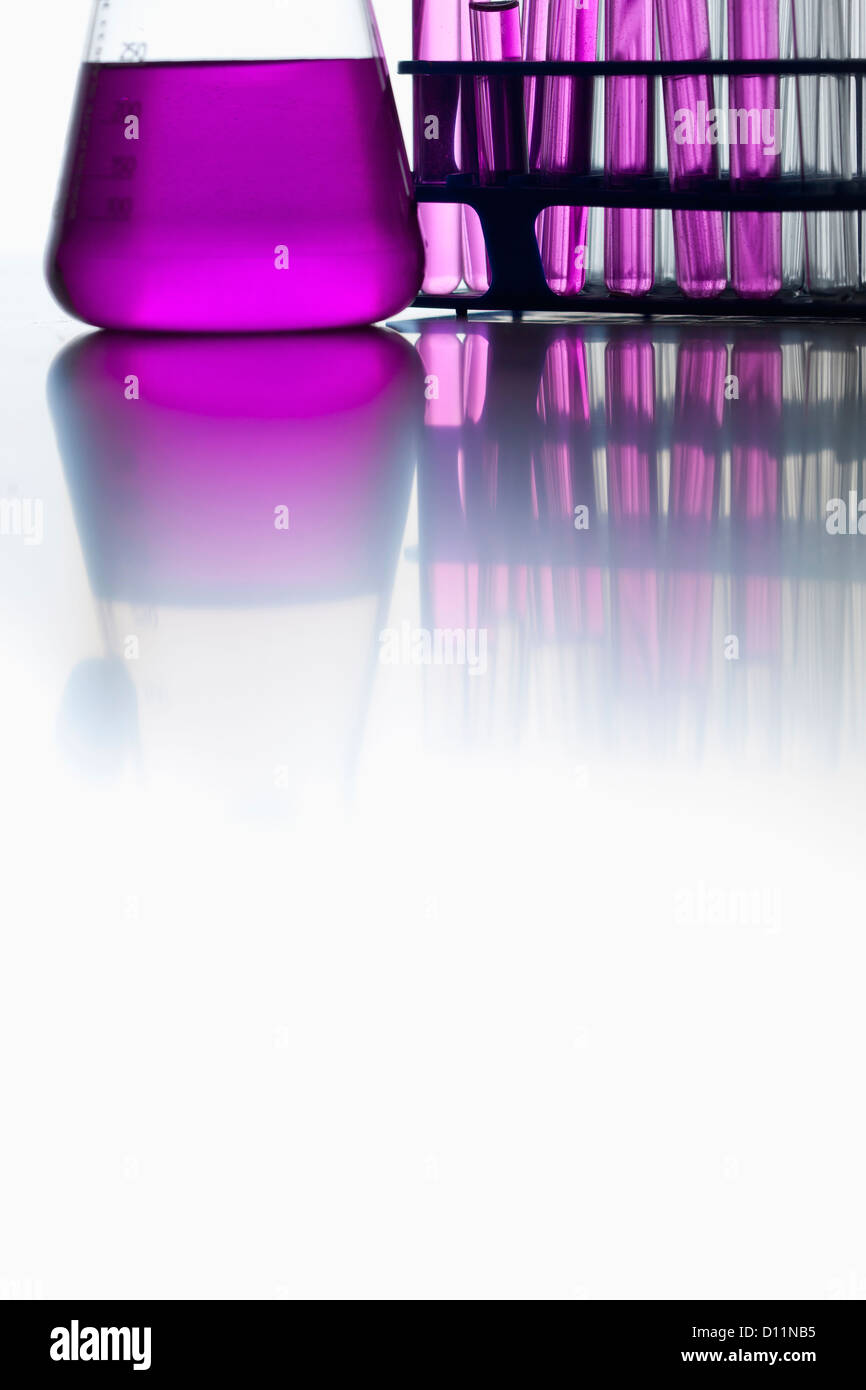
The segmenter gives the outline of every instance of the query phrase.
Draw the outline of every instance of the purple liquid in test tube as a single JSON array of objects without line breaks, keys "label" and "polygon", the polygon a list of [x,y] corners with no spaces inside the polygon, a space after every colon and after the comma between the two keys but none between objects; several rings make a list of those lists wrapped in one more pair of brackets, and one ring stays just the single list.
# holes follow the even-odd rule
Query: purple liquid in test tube
[{"label": "purple liquid in test tube", "polygon": [[[713,80],[707,75],[666,78],[663,83],[671,186],[677,190],[719,179],[717,147],[707,141],[708,114],[715,106]],[[725,290],[727,271],[723,216],[721,211],[679,210],[673,212],[674,234],[678,285],[688,297],[711,298]],[[707,0],[656,0],[660,49],[662,61],[709,59],[711,51]]]},{"label": "purple liquid in test tube", "polygon": [[[650,174],[653,169],[653,88],[650,79],[639,77],[614,77],[606,79],[605,166],[609,180]],[[634,296],[646,293],[652,288],[654,276],[654,211],[646,209],[609,209],[605,213],[605,281],[611,292]],[[639,61],[652,59],[654,55],[654,21],[653,0],[607,0],[606,21],[606,55],[609,60]]]},{"label": "purple liquid in test tube", "polygon": [[[593,80],[580,77],[552,77],[545,80],[543,87],[541,143],[536,166],[541,172],[587,174],[591,165]],[[578,294],[584,289],[586,278],[588,208],[553,207],[545,210],[539,218],[539,237],[543,267],[550,288],[560,294]],[[596,59],[598,27],[598,0],[551,0],[548,33],[548,58],[553,61],[592,61]]]},{"label": "purple liquid in test tube", "polygon": [[[485,239],[479,216],[474,208],[464,204],[462,208],[462,235],[463,275],[468,289],[479,294],[486,292],[490,285],[490,270]],[[476,114],[475,83],[473,77],[464,77],[461,82],[460,119],[461,141],[461,171],[478,173],[478,136]],[[472,61],[470,0],[460,0],[460,58],[465,61]]]},{"label": "purple liquid in test tube", "polygon": [[[760,131],[748,129],[749,143],[742,143],[743,131],[731,140],[731,176],[734,187],[759,179],[778,178],[781,170],[779,122],[780,84],[777,75],[733,77],[731,83],[731,108],[750,112],[750,120],[761,119]],[[732,282],[734,290],[744,297],[767,298],[779,292],[782,286],[782,215],[774,212],[734,212],[731,219]],[[729,50],[731,59],[779,59],[780,53],[779,0],[728,0]]]},{"label": "purple liquid in test tube", "polygon": [[[523,58],[527,61],[544,61],[547,56],[547,43],[550,0],[524,0],[522,27]],[[541,133],[540,96],[543,92],[543,78],[527,77],[524,84],[527,138],[529,143],[529,166],[532,170],[537,167]]]},{"label": "purple liquid in test tube", "polygon": [[[451,76],[417,76],[414,82],[414,148],[416,176],[422,181],[444,182],[448,175],[458,171],[459,78]],[[461,247],[461,209],[460,205],[420,204],[418,214],[425,252],[425,276],[422,288],[429,294],[449,294],[456,289],[462,278]],[[413,0],[413,57],[426,60],[457,60],[460,56],[460,16],[458,0]]]},{"label": "purple liquid in test tube", "polygon": [[[493,182],[509,174],[527,172],[525,121],[523,105],[523,79],[512,75],[479,77],[475,80],[476,114],[478,132],[479,172],[482,182]],[[521,55],[520,13],[518,0],[470,0],[472,55],[475,61],[520,61]]]}]

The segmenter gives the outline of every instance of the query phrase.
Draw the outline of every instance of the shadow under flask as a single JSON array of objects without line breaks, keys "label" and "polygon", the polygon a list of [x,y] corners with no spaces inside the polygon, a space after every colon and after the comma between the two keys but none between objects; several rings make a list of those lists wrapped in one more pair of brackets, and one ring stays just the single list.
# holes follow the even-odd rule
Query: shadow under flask
[{"label": "shadow under flask", "polygon": [[47,265],[48,283],[64,309],[100,327],[178,331],[263,331],[345,326],[375,322],[407,306],[421,286],[423,255],[406,152],[370,0],[333,0],[308,7],[289,0],[119,0],[97,0],[76,99]]}]

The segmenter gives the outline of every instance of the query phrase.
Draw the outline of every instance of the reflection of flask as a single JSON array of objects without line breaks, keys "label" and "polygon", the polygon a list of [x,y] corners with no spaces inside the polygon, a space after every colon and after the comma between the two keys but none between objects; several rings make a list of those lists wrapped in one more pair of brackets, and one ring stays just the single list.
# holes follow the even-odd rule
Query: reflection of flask
[{"label": "reflection of flask", "polygon": [[[105,643],[106,680],[76,676],[63,723],[65,745],[76,749],[94,711],[94,760],[100,769],[107,755],[100,732],[109,706],[118,705],[117,727],[128,727],[128,712],[137,702],[143,764],[153,773],[180,761],[193,781],[268,800],[274,766],[289,768],[294,791],[322,775],[345,776],[367,699],[407,510],[422,387],[416,355],[397,335],[371,329],[345,333],[231,338],[118,334],[92,334],[63,351],[51,369],[50,402]],[[118,661],[136,688],[132,702],[110,673]],[[136,638],[135,661],[125,647],[130,634]]]},{"label": "reflection of flask", "polygon": [[368,0],[342,0],[341,4],[275,12],[272,2],[248,0],[240,13],[225,0],[176,0],[172,6],[148,6],[140,0],[118,0],[109,7],[98,3],[72,125],[48,269],[51,287],[63,306],[86,321],[113,328],[208,331],[327,327],[372,322],[406,306],[420,287],[422,250],[401,131]]},{"label": "reflection of flask", "polygon": [[[453,76],[417,76],[414,81],[414,160],[416,177],[423,182],[442,182],[459,168],[459,112],[460,80]],[[432,294],[449,294],[457,288],[462,278],[461,259],[461,209],[459,204],[421,204],[418,211],[425,251],[424,292]],[[460,21],[458,0],[413,0],[413,58],[430,60],[457,60],[460,56]]]}]

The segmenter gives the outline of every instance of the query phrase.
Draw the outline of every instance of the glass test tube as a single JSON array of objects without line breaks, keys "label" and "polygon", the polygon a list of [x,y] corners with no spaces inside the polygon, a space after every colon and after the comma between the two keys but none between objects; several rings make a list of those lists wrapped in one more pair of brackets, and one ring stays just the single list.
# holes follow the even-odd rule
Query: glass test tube
[{"label": "glass test tube", "polygon": [[[650,174],[653,168],[653,88],[651,79],[638,77],[611,77],[606,80],[605,149],[605,169],[610,180]],[[654,212],[639,208],[605,210],[605,281],[611,292],[632,295],[645,294],[652,288],[654,275]],[[606,55],[609,60],[652,60],[655,38],[653,0],[607,0],[606,19]]]},{"label": "glass test tube", "polygon": [[[782,116],[780,106],[780,81],[776,75],[734,77],[731,82],[731,109],[738,113],[734,130],[729,127],[731,177],[734,188],[756,180],[778,178],[781,171]],[[782,285],[782,215],[775,212],[733,212],[731,219],[732,286],[743,297],[767,298],[779,292]],[[729,54],[732,59],[779,59],[780,53],[779,0],[728,0]]]},{"label": "glass test tube", "polygon": [[[522,24],[522,48],[524,61],[544,61],[547,56],[547,41],[550,0],[524,0]],[[529,168],[536,168],[541,131],[541,121],[536,119],[536,106],[543,91],[544,78],[526,77],[524,85],[524,91],[527,137],[529,144]]]},{"label": "glass test tube", "polygon": [[[448,175],[458,171],[460,80],[452,76],[417,76],[414,80],[414,160],[416,177],[423,182],[444,182]],[[451,294],[462,280],[461,248],[461,205],[419,204],[418,215],[425,252],[425,276],[422,289],[429,294]],[[413,0],[413,57],[417,60],[458,60],[460,56],[460,23],[459,0]]]},{"label": "glass test tube", "polygon": [[[852,170],[851,78],[823,74],[799,78],[799,118],[804,177],[850,178]],[[813,293],[828,293],[857,284],[857,230],[856,213],[822,211],[806,214],[806,284]],[[844,58],[848,53],[849,30],[846,0],[794,0],[794,45],[797,58]]]},{"label": "glass test tube", "polygon": [[[478,132],[479,172],[482,182],[494,182],[510,174],[526,172],[527,164],[525,123],[523,103],[523,78],[511,75],[483,76],[475,78],[476,115]],[[521,55],[519,0],[470,0],[472,52],[474,61],[520,61]]]},{"label": "glass test tube", "polygon": [[[479,216],[474,208],[464,204],[462,211],[462,249],[463,275],[468,289],[479,294],[486,292],[490,284],[490,271],[485,239]],[[465,172],[478,172],[478,136],[476,114],[475,81],[471,76],[461,79],[460,121],[461,169]],[[472,61],[470,0],[460,0],[460,55],[462,60]]]},{"label": "glass test tube", "polygon": [[[859,123],[854,135],[854,142],[857,156],[856,171],[860,178],[866,177],[866,76],[856,78],[854,104],[855,118]],[[851,0],[851,20],[850,49],[852,57],[866,58],[866,0]],[[866,213],[860,212],[859,217],[859,242],[860,250],[859,283],[862,288],[866,283]]]},{"label": "glass test tube", "polygon": [[[542,129],[536,167],[542,172],[586,174],[591,168],[594,80],[580,77],[552,77],[545,80],[541,108]],[[584,207],[550,207],[543,212],[538,221],[542,262],[549,286],[558,294],[577,294],[583,290],[586,279],[588,210]],[[574,0],[551,0],[548,27],[548,58],[553,61],[592,61],[597,57],[598,0],[585,0],[579,8]]]},{"label": "glass test tube", "polygon": [[[707,117],[715,105],[713,80],[707,75],[665,78],[664,83],[669,169],[672,188],[685,188],[719,178],[717,147],[707,140]],[[726,287],[727,268],[723,217],[721,211],[676,210],[673,217],[678,286],[690,297],[707,298],[720,294]],[[708,0],[658,0],[657,9],[660,51],[663,61],[711,58]]]}]

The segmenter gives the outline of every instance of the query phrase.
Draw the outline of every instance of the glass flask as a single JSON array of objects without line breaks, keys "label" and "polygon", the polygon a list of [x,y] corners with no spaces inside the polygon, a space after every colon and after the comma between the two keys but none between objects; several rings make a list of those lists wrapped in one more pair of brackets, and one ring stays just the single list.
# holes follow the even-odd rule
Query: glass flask
[{"label": "glass flask", "polygon": [[225,0],[96,0],[71,126],[48,262],[48,283],[64,308],[90,323],[111,328],[193,331],[261,331],[359,325],[381,319],[409,304],[422,282],[423,254],[405,149],[370,0],[341,0],[302,8],[290,0],[248,0],[239,8]]}]

